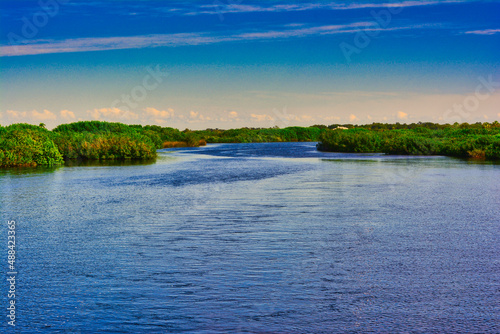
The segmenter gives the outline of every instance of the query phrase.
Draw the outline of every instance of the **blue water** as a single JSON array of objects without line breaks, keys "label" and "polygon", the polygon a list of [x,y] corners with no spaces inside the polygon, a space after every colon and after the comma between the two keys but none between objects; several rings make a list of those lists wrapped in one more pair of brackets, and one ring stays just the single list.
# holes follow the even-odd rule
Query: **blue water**
[{"label": "blue water", "polygon": [[[119,164],[0,170],[1,256],[2,282],[6,282],[7,262],[7,220],[15,219],[17,236],[16,328],[19,332],[88,333],[322,333],[345,332],[500,332],[500,166],[441,157],[414,157],[325,153],[315,151],[314,143],[273,143],[265,144],[222,144],[162,151],[156,163],[140,165]],[[0,331],[12,329],[7,324],[7,283],[1,283]]]}]

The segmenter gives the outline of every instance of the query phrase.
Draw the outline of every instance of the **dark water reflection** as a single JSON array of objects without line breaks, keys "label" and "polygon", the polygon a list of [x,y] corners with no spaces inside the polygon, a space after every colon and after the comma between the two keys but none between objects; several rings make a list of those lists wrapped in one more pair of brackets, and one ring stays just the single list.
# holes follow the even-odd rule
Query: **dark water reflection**
[{"label": "dark water reflection", "polygon": [[[18,329],[25,332],[208,333],[456,332],[498,332],[500,328],[499,290],[500,254],[499,238],[500,176],[498,165],[478,164],[442,157],[389,157],[381,155],[354,155],[316,152],[312,143],[274,143],[270,144],[229,144],[169,150],[153,165],[61,167],[29,175],[6,171],[0,175],[2,220],[16,219],[18,235]],[[7,285],[3,283],[0,290],[3,306],[7,301]],[[5,227],[1,239],[7,240]]]},{"label": "dark water reflection", "polygon": [[71,160],[67,161],[63,164],[67,167],[84,166],[130,166],[143,165],[154,164],[156,160],[104,160],[100,161],[90,160]]}]

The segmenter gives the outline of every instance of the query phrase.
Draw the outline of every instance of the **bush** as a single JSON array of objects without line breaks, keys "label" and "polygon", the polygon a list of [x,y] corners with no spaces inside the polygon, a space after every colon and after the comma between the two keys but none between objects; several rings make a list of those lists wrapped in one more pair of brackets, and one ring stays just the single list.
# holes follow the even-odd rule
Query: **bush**
[{"label": "bush", "polygon": [[51,138],[50,132],[42,127],[26,124],[15,124],[4,128],[2,127],[0,139],[0,167],[27,166],[50,165],[55,165],[63,163],[63,158],[58,149]]},{"label": "bush", "polygon": [[66,160],[70,159],[89,160],[115,160],[138,159],[152,159],[156,157],[156,148],[152,141],[147,137],[142,135],[133,133],[129,134],[115,133],[104,134],[86,133],[70,133],[59,135],[55,140],[61,152]]}]

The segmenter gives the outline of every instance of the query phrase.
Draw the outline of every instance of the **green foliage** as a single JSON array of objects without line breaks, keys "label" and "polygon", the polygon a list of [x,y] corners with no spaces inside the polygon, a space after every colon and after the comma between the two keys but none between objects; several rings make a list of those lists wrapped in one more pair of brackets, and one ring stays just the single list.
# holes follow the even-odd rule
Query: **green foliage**
[{"label": "green foliage", "polygon": [[197,135],[191,132],[188,133],[187,132],[184,138],[184,142],[190,147],[198,146],[199,139]]},{"label": "green foliage", "polygon": [[[328,151],[361,153],[366,152],[381,152],[390,154],[425,155],[442,155],[494,159],[500,159],[500,126],[498,122],[489,123],[461,124],[446,125],[432,123],[392,124],[375,123],[367,125],[337,124],[325,126],[274,128],[246,128],[225,130],[215,129],[192,131],[188,129],[181,131],[169,127],[133,125],[95,121],[85,121],[59,125],[52,131],[45,129],[45,125],[16,124],[5,127],[0,126],[0,167],[19,166],[56,165],[66,160],[104,161],[113,160],[152,159],[156,157],[156,149],[161,149],[166,141],[176,145],[198,146],[206,141],[210,143],[237,143],[303,141],[320,141],[318,149]],[[349,130],[331,130],[342,126]]]},{"label": "green foliage", "polygon": [[52,132],[67,133],[77,133],[81,132],[98,133],[126,133],[135,132],[136,130],[132,127],[125,124],[119,123],[96,121],[82,121],[66,124],[62,124],[56,127]]},{"label": "green foliage", "polygon": [[115,160],[138,159],[152,159],[156,157],[156,148],[150,138],[139,134],[131,133],[130,134],[116,133],[99,134],[84,132],[82,133],[70,133],[57,136],[54,140],[63,156],[65,160],[75,159],[82,160]]},{"label": "green foliage", "polygon": [[6,127],[1,127],[0,134],[0,167],[52,165],[62,164],[63,158],[51,138],[51,132],[42,127],[26,124],[16,124]]},{"label": "green foliage", "polygon": [[328,151],[362,153],[363,152],[367,153],[379,152],[381,148],[381,136],[374,132],[362,129],[354,129],[350,130],[332,130],[323,132],[320,137],[320,141],[322,142],[322,150]]},{"label": "green foliage", "polygon": [[443,125],[430,123],[403,125],[399,124],[393,125],[375,123],[371,125],[359,126],[346,130],[329,130],[322,133],[319,139],[318,149],[325,151],[361,153],[377,152],[391,154],[412,155],[441,155],[468,158],[500,159],[500,125],[496,123],[486,123]]},{"label": "green foliage", "polygon": [[37,126],[26,124],[16,124],[6,127],[0,127],[0,167],[51,165],[56,165],[72,159],[85,160],[117,160],[140,159],[152,159],[156,157],[156,148],[161,146],[161,141],[158,137],[164,129],[162,127],[159,134],[146,128],[129,126],[124,124],[92,121],[90,122],[80,122],[60,125],[51,132],[41,125]]},{"label": "green foliage", "polygon": [[303,141],[317,141],[321,132],[326,131],[315,126],[313,127],[288,127],[283,129],[275,128],[245,128],[225,130],[215,129],[210,129],[198,131],[194,132],[200,139],[204,139],[209,143],[237,143],[280,142]]},{"label": "green foliage", "polygon": [[64,135],[79,133],[87,133],[103,135],[103,136],[111,134],[122,134],[131,137],[139,135],[149,138],[149,141],[153,143],[156,149],[162,148],[162,143],[166,141],[179,141],[183,140],[184,136],[179,130],[167,127],[162,127],[154,125],[150,126],[134,125],[128,125],[119,123],[96,121],[81,121],[68,124],[62,124],[55,128],[52,132]]},{"label": "green foliage", "polygon": [[182,132],[176,129],[154,125],[148,126],[96,121],[82,121],[68,124],[61,124],[52,131],[45,130],[43,123],[38,126],[24,124],[17,124],[6,128],[0,127],[1,142],[0,151],[0,166],[17,166],[24,165],[28,166],[57,164],[72,160],[97,161],[135,159],[150,159],[156,157],[156,149],[162,148],[165,143],[173,143],[177,146],[199,146],[206,142],[217,143],[235,143],[299,141],[317,141],[321,133],[326,131],[326,127],[290,127],[282,129],[245,128],[228,130],[210,129],[199,131],[192,131],[187,129]]}]

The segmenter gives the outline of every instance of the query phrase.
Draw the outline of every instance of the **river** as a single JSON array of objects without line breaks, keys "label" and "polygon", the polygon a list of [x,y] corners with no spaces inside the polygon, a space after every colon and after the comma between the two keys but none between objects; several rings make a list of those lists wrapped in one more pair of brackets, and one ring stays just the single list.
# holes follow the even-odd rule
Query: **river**
[{"label": "river", "polygon": [[[222,144],[160,151],[157,162],[149,164],[116,164],[27,169],[5,169],[0,171],[2,234],[2,269],[7,267],[7,220],[16,220],[16,329],[21,332],[106,333],[294,333],[375,332],[500,332],[500,165],[483,162],[473,162],[444,157],[416,157],[316,152],[314,143],[267,143],[263,144]],[[7,328],[8,283],[1,284],[1,331]],[[6,282],[7,268],[2,273],[2,282]]]}]

